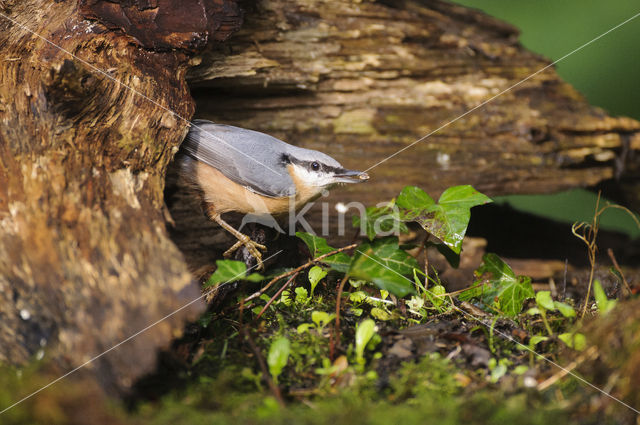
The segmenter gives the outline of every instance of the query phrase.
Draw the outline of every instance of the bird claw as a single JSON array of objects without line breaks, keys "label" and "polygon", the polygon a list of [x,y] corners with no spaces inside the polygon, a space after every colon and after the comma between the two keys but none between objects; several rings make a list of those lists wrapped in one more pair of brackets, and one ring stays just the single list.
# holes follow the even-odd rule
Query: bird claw
[{"label": "bird claw", "polygon": [[226,258],[230,257],[236,250],[242,246],[246,247],[251,256],[255,258],[257,263],[256,268],[258,270],[264,270],[264,265],[262,261],[262,254],[260,250],[266,251],[267,247],[252,240],[248,236],[244,235],[244,237],[237,242],[222,255]]}]

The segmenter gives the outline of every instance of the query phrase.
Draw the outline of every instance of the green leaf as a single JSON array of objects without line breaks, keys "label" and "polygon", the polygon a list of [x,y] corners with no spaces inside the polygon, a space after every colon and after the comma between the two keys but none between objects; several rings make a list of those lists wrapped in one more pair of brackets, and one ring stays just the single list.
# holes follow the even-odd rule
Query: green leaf
[{"label": "green leaf", "polygon": [[584,334],[578,333],[564,333],[557,336],[562,341],[569,347],[578,351],[583,351],[586,347],[586,338]]},{"label": "green leaf", "polygon": [[430,289],[425,291],[426,296],[434,307],[438,307],[442,306],[445,302],[445,300],[442,296],[446,293],[446,289],[441,285],[435,285]]},{"label": "green leaf", "polygon": [[546,341],[550,338],[546,336],[535,335],[531,337],[530,336],[529,345],[532,349],[533,348],[539,343],[543,341]]},{"label": "green leaf", "polygon": [[[501,259],[496,254],[488,253],[483,256],[483,264],[476,270],[476,274],[486,280],[486,283],[465,291],[459,295],[459,299],[466,300],[477,298],[488,306],[496,305],[499,310],[511,317],[515,317],[522,309],[525,300],[534,297],[534,292],[532,287],[530,278],[523,276],[516,276],[512,269]],[[474,285],[482,283],[482,280],[474,282]]]},{"label": "green leaf", "polygon": [[555,309],[554,303],[552,299],[550,291],[539,291],[535,296],[537,305],[542,308],[546,310],[551,311]]},{"label": "green leaf", "polygon": [[562,302],[554,301],[554,305],[560,312],[563,316],[567,318],[576,317],[576,313],[573,307],[570,305]]},{"label": "green leaf", "polygon": [[309,300],[308,292],[305,288],[301,287],[297,287],[294,289],[295,295],[296,293],[295,299],[295,303],[301,305],[302,305],[306,304]]},{"label": "green leaf", "polygon": [[357,325],[356,330],[356,356],[358,363],[364,364],[364,352],[365,348],[369,342],[375,334],[375,322],[371,319],[365,319]]},{"label": "green leaf", "polygon": [[513,373],[517,375],[522,375],[528,371],[529,369],[529,367],[525,365],[518,365],[520,366],[516,366],[513,370]]},{"label": "green leaf", "polygon": [[436,243],[438,244],[433,244],[440,254],[442,254],[450,265],[454,268],[458,268],[460,261],[460,257],[459,253],[454,252],[453,250],[443,243]]},{"label": "green leaf", "polygon": [[289,340],[284,337],[280,337],[272,342],[268,353],[267,362],[269,367],[269,371],[273,378],[277,384],[277,379],[286,365],[287,364],[291,349]]},{"label": "green leaf", "polygon": [[300,334],[307,332],[310,329],[314,327],[314,325],[310,323],[301,323],[297,328],[297,333]]},{"label": "green leaf", "polygon": [[258,282],[264,280],[265,277],[257,273],[253,273],[246,277],[246,266],[244,262],[232,260],[216,260],[216,269],[204,285],[204,288],[208,288],[216,285],[220,283],[234,282],[240,280],[247,280],[253,282]]},{"label": "green leaf", "polygon": [[422,190],[413,186],[405,187],[396,200],[396,204],[400,209],[400,217],[405,221],[415,221],[431,234],[439,239],[455,253],[459,255],[461,251],[463,238],[466,232],[470,216],[470,209],[475,206],[492,202],[491,199],[477,191],[470,185],[449,187],[441,196],[437,204]]},{"label": "green leaf", "polygon": [[322,328],[323,328],[328,324],[334,319],[335,319],[335,314],[332,314],[320,311],[313,311],[311,317],[312,321],[316,324],[317,327]]},{"label": "green leaf", "polygon": [[398,233],[408,233],[408,228],[400,218],[398,208],[393,208],[395,203],[391,202],[387,205],[382,207],[367,207],[363,217],[353,216],[352,221],[353,228],[361,228],[361,233],[366,234],[369,240],[373,240],[378,234],[382,233],[389,234],[389,232]]},{"label": "green leaf", "polygon": [[610,310],[614,308],[616,304],[616,300],[609,300],[599,280],[597,278],[593,283],[593,287],[594,295],[598,309],[601,315],[607,314]]},{"label": "green leaf", "polygon": [[383,309],[378,307],[373,307],[370,312],[371,316],[379,320],[383,321],[387,321],[392,319],[392,315],[390,313]]},{"label": "green leaf", "polygon": [[[309,249],[312,256],[315,258],[333,251],[336,249],[327,244],[326,239],[304,232],[296,232],[296,236],[303,240]],[[346,253],[337,253],[326,258],[320,261],[330,266],[333,269],[340,272],[345,273],[348,271],[351,259]]]},{"label": "green leaf", "polygon": [[311,297],[313,297],[314,292],[315,288],[320,281],[326,276],[328,272],[318,266],[314,266],[309,270],[308,277],[311,287]]},{"label": "green leaf", "polygon": [[399,297],[403,297],[408,294],[414,292],[412,281],[405,276],[413,274],[413,268],[419,268],[417,261],[407,253],[399,248],[397,238],[392,237],[375,240],[371,243],[366,243],[356,248],[352,262],[348,271],[349,276],[359,279],[363,279],[372,282],[377,286]]},{"label": "green leaf", "polygon": [[367,296],[366,292],[362,291],[356,291],[349,294],[349,300],[353,303],[362,303],[366,301],[367,297]]},{"label": "green leaf", "polygon": [[491,370],[490,378],[490,382],[494,383],[498,382],[500,378],[504,376],[507,372],[507,367],[504,363],[500,362]]}]

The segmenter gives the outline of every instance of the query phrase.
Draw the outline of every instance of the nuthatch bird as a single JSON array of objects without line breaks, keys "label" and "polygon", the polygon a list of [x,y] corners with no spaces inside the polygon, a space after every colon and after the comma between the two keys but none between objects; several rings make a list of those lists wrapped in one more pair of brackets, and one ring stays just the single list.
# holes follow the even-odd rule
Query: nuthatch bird
[{"label": "nuthatch bird", "polygon": [[257,261],[259,269],[263,268],[261,250],[266,250],[265,246],[255,242],[222,219],[221,214],[232,211],[248,214],[268,214],[276,216],[298,209],[319,196],[323,190],[340,183],[358,183],[366,180],[370,177],[364,172],[348,170],[331,157],[321,152],[293,146],[266,134],[236,127],[218,124],[205,120],[195,120],[181,148],[182,154],[177,158],[182,176],[201,193],[206,215],[236,237],[239,241],[223,254],[226,258],[243,245]]}]

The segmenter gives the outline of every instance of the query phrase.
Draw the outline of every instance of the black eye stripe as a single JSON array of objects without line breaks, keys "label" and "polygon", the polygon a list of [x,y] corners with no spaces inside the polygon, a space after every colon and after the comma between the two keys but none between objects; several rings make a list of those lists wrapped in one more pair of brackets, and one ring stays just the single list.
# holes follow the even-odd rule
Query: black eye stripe
[{"label": "black eye stripe", "polygon": [[[345,170],[341,167],[337,167],[326,164],[320,161],[301,160],[297,159],[292,155],[287,155],[288,163],[296,164],[310,171],[321,171],[325,173],[332,173],[339,174]],[[317,168],[313,165],[316,164]]]}]

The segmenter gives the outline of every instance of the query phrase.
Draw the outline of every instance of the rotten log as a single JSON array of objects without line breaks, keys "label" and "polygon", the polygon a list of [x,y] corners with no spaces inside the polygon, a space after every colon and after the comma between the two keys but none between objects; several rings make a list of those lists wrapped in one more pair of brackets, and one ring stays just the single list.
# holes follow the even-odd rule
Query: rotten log
[{"label": "rotten log", "polygon": [[[166,230],[163,192],[168,164],[185,134],[194,106],[185,78],[189,65],[201,63],[188,74],[200,117],[268,132],[294,144],[329,152],[348,167],[367,168],[545,66],[549,62],[518,45],[516,29],[476,11],[437,1],[263,1],[243,4],[245,23],[240,31],[221,45],[240,25],[243,15],[233,0],[79,1],[26,0],[1,2],[0,11],[15,23],[0,16],[0,228],[0,362],[21,363],[44,348],[64,369],[77,366],[197,297],[183,254],[192,266],[213,263],[224,237],[178,189],[174,180],[168,180],[167,194],[175,227]],[[391,198],[405,184],[419,185],[434,196],[452,184],[472,184],[488,194],[543,192],[594,184],[624,171],[623,160],[640,149],[639,124],[629,119],[611,117],[591,106],[550,68],[372,170],[369,184],[333,192],[331,202],[358,200],[370,205]],[[153,365],[155,352],[179,332],[185,320],[201,310],[201,305],[174,315],[90,365],[106,387],[123,390]],[[22,24],[87,62],[77,60],[25,29]],[[194,55],[208,43],[210,51],[194,59]],[[312,224],[318,211],[308,216]]]},{"label": "rotten log", "polygon": [[[321,233],[322,203],[329,202],[330,226],[329,239],[336,244],[345,243],[352,238],[351,230],[339,236],[336,203],[360,202],[368,206],[393,199],[405,185],[417,185],[435,198],[450,185],[469,184],[489,195],[549,193],[576,187],[586,187],[621,177],[637,183],[640,172],[637,159],[640,148],[640,123],[631,119],[610,117],[601,109],[589,105],[584,98],[558,76],[548,60],[523,48],[518,42],[518,29],[480,12],[441,1],[259,1],[246,10],[244,27],[223,46],[214,47],[201,56],[200,63],[187,74],[197,106],[196,116],[269,133],[291,143],[328,152],[350,169],[370,169],[371,181],[334,190],[329,198],[321,198],[304,217],[316,232]],[[167,201],[176,225],[173,237],[195,269],[210,264],[231,241],[203,218],[194,200],[186,198],[173,179],[169,180]]]},{"label": "rotten log", "polygon": [[[193,1],[193,7],[185,12],[181,2],[160,1],[150,10],[147,2],[47,1],[2,1],[0,24],[0,261],[0,363],[21,364],[46,349],[63,371],[80,365],[198,297],[200,293],[184,263],[182,256],[165,231],[163,191],[166,167],[188,128],[188,121],[195,108],[184,78],[191,54],[211,40],[224,39],[240,24],[241,16],[233,1]],[[204,306],[197,303],[154,326],[112,352],[87,365],[107,388],[125,390],[140,375],[154,368],[157,347],[166,346]],[[120,16],[129,26],[117,28]]]}]

